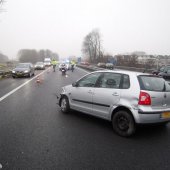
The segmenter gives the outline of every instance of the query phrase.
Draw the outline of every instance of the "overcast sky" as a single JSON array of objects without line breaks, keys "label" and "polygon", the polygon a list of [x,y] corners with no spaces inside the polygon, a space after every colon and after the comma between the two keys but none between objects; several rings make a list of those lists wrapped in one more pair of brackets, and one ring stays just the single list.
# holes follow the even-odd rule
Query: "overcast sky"
[{"label": "overcast sky", "polygon": [[6,12],[0,13],[0,51],[11,58],[16,57],[18,50],[25,48],[30,49],[49,49],[58,53],[62,57],[66,57],[71,55],[80,56],[82,55],[81,50],[83,39],[91,30],[98,28],[102,36],[104,51],[114,55],[120,53],[139,51],[144,51],[149,54],[165,54],[170,55],[170,0],[47,0],[6,0],[6,3],[2,6],[8,11]]}]

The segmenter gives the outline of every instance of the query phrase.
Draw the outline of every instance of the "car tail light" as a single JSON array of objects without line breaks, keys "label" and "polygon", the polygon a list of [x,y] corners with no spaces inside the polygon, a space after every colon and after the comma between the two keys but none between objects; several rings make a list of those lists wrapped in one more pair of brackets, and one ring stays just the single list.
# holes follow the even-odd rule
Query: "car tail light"
[{"label": "car tail light", "polygon": [[149,94],[145,92],[143,92],[141,91],[139,96],[139,100],[138,104],[141,105],[151,105],[151,98]]}]

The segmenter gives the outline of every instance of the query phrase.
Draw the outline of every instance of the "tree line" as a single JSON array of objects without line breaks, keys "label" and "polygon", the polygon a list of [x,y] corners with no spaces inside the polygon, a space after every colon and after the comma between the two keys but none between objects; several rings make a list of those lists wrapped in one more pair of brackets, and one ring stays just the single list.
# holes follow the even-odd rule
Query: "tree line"
[{"label": "tree line", "polygon": [[105,54],[103,48],[102,44],[102,40],[101,35],[98,29],[94,29],[84,37],[83,43],[82,46],[82,52],[84,56],[85,59],[91,63],[95,64],[101,62],[105,62],[103,63],[110,62],[111,62],[119,66],[137,67],[142,68],[149,68],[155,66],[159,61],[167,60],[167,62],[165,61],[163,62],[167,64],[168,64],[168,61],[170,59],[170,55],[156,55],[158,56],[152,55],[148,55],[144,52],[140,51],[136,51],[130,54],[124,55],[117,55],[113,56],[109,54]]},{"label": "tree line", "polygon": [[44,58],[49,58],[59,60],[59,55],[57,53],[53,52],[52,51],[47,49],[48,50],[44,50],[42,49],[38,51],[34,49],[21,49],[18,53],[18,55],[17,55],[20,62],[27,62],[36,63],[38,61],[44,61]]}]

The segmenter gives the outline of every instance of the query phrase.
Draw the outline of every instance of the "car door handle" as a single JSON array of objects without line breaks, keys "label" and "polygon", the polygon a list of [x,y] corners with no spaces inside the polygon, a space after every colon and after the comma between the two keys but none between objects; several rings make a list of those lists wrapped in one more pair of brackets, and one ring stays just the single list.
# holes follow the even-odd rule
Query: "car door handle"
[{"label": "car door handle", "polygon": [[119,96],[120,95],[116,92],[111,95],[115,96]]},{"label": "car door handle", "polygon": [[90,94],[92,94],[92,91],[90,90],[87,92]]}]

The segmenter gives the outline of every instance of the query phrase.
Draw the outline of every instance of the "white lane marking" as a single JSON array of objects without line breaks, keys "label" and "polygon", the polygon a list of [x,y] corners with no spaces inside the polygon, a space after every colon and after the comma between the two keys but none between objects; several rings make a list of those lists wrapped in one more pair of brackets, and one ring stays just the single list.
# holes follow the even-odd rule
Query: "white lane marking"
[{"label": "white lane marking", "polygon": [[75,68],[85,72],[86,73],[90,73],[90,71],[87,71],[81,68],[77,67]]},{"label": "white lane marking", "polygon": [[0,103],[2,101],[9,96],[21,88],[27,84],[31,81],[33,80],[45,72],[51,68],[47,68],[49,69],[45,70],[39,74],[35,76],[31,79],[22,84],[16,88],[11,91],[0,98]]}]

